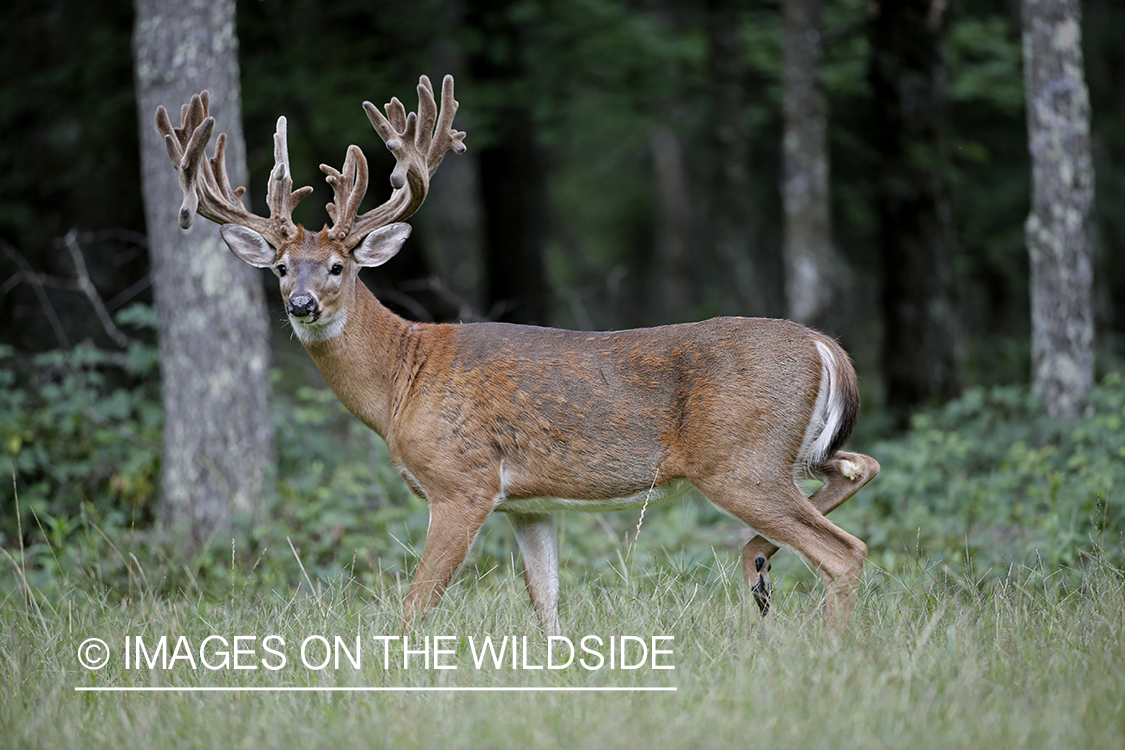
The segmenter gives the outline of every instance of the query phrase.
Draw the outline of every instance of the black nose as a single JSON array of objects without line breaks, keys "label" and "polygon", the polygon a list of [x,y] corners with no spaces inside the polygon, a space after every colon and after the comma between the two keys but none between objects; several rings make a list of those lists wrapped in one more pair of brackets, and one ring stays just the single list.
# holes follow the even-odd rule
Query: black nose
[{"label": "black nose", "polygon": [[317,301],[311,294],[305,293],[296,293],[288,299],[287,307],[289,314],[298,317],[304,317],[312,315],[317,312]]}]

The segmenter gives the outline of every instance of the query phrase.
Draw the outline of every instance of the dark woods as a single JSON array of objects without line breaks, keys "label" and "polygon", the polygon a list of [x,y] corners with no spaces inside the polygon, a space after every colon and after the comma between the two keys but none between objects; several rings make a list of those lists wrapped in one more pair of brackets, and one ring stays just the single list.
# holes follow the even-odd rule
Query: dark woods
[{"label": "dark woods", "polygon": [[[295,181],[318,189],[298,210],[296,220],[318,226],[329,194],[316,165],[338,162],[350,142],[364,146],[378,175],[388,162],[360,110],[361,100],[412,99],[418,73],[456,75],[469,154],[442,167],[407,253],[366,278],[397,311],[420,320],[492,319],[597,329],[652,325],[724,314],[794,316],[837,335],[857,360],[868,407],[888,406],[896,416],[957,394],[964,385],[1027,381],[1031,362],[1029,267],[1024,228],[1032,196],[1018,2],[884,3],[807,0],[745,4],[729,0],[559,3],[539,0],[293,3],[239,1],[236,31],[251,202],[261,211],[275,118],[288,116]],[[10,4],[1,14],[9,43],[0,52],[8,76],[0,95],[0,312],[6,320],[0,340],[20,352],[66,349],[87,341],[111,351],[124,348],[112,316],[136,302],[153,301],[138,152],[155,141],[149,116],[136,114],[132,2],[120,0],[97,5],[52,0]],[[1115,211],[1125,182],[1125,54],[1117,42],[1125,12],[1114,0],[1089,0],[1082,8],[1082,40],[1090,102],[1096,204],[1093,308],[1102,369],[1118,362],[1125,300],[1125,218]],[[373,179],[367,203],[382,201],[387,185]]]}]

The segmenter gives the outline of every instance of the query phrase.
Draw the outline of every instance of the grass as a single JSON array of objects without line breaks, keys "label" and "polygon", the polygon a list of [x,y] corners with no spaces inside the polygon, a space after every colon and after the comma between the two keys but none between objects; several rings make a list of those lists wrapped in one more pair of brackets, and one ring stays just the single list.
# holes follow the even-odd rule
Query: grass
[{"label": "grass", "polygon": [[[443,661],[458,669],[426,669],[416,656],[404,670],[400,645],[392,646],[389,670],[373,636],[396,634],[405,584],[388,579],[372,588],[344,576],[279,592],[238,584],[222,594],[191,592],[161,597],[146,589],[126,600],[76,585],[48,594],[25,586],[0,604],[0,747],[60,748],[348,747],[718,747],[784,743],[799,748],[1119,748],[1125,746],[1125,573],[1095,557],[1084,571],[1043,572],[1015,567],[1007,578],[952,576],[920,566],[901,576],[869,571],[849,630],[835,635],[822,625],[822,589],[782,591],[768,620],[760,620],[731,555],[730,561],[683,573],[660,567],[577,580],[564,585],[564,627],[576,643],[583,636],[673,636],[672,653],[658,659],[676,669],[584,669],[474,668],[468,638],[529,636],[529,665],[545,663],[545,647],[534,626],[521,578],[505,567],[462,577],[412,639],[445,636]],[[95,693],[74,691],[77,686],[566,687],[676,687],[676,692],[419,692]],[[125,669],[124,636],[142,637],[150,648],[167,635],[169,656],[181,635],[195,652],[207,636],[255,636],[241,662],[259,669],[210,669],[182,658],[166,669]],[[312,635],[361,639],[361,667],[310,669],[300,663],[300,642]],[[91,672],[78,665],[78,646],[90,636],[107,640],[112,656],[104,668]],[[267,670],[262,639],[271,634],[284,638],[285,667]],[[313,641],[306,655],[315,664],[326,652]],[[18,577],[18,557],[4,560]]]}]

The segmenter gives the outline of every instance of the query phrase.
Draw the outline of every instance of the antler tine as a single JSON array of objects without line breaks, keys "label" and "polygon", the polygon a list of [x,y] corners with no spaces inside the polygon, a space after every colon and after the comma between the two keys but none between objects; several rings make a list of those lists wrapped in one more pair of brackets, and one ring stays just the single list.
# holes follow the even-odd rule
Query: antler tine
[{"label": "antler tine", "polygon": [[283,116],[278,118],[274,140],[275,166],[271,171],[267,195],[267,204],[270,210],[270,227],[285,240],[295,236],[297,227],[292,218],[292,212],[298,203],[313,191],[312,186],[305,186],[294,191],[287,144],[287,119]]},{"label": "antler tine", "polygon": [[216,140],[215,155],[210,159],[211,173],[214,178],[219,195],[225,197],[227,202],[241,206],[241,196],[247,191],[245,187],[232,188],[225,165],[225,148],[227,140],[225,133],[220,133]]},{"label": "antler tine", "polygon": [[392,222],[404,220],[417,211],[426,197],[430,178],[448,151],[464,152],[464,132],[453,132],[450,127],[457,107],[453,94],[453,78],[447,75],[443,81],[441,109],[438,113],[431,83],[426,76],[421,76],[418,86],[419,102],[418,114],[407,113],[399,100],[394,97],[385,107],[385,116],[371,102],[363,102],[364,109],[373,127],[396,158],[396,166],[389,179],[394,192],[385,203],[356,218],[342,242],[347,248],[355,247],[371,231]]},{"label": "antler tine", "polygon": [[359,147],[352,145],[348,150],[342,172],[322,163],[319,168],[327,175],[326,179],[333,189],[335,198],[333,203],[329,203],[326,207],[333,224],[328,234],[329,239],[336,241],[344,240],[352,228],[360,203],[365,195],[368,183],[368,168],[366,158]]},{"label": "antler tine", "polygon": [[429,152],[427,158],[432,175],[440,164],[447,152],[452,151],[459,154],[465,153],[466,147],[463,141],[466,136],[465,131],[453,131],[452,124],[459,105],[454,96],[454,78],[450,75],[446,75],[443,80],[442,88],[441,107]]},{"label": "antler tine", "polygon": [[401,133],[405,130],[407,119],[407,115],[405,107],[397,97],[392,97],[391,101],[385,105],[388,119],[396,132]]},{"label": "antler tine", "polygon": [[181,107],[181,127],[173,127],[164,106],[158,107],[156,115],[157,128],[164,137],[165,145],[174,168],[178,171],[183,200],[179,213],[180,227],[189,229],[196,214],[220,224],[238,224],[260,233],[271,245],[278,246],[294,233],[295,227],[291,219],[292,208],[313,189],[308,186],[292,193],[283,123],[279,123],[280,144],[275,135],[275,166],[271,179],[268,201],[272,218],[266,219],[248,211],[240,202],[246,188],[232,188],[225,165],[226,135],[221,133],[217,138],[214,156],[208,159],[205,152],[215,126],[215,119],[209,116],[209,92],[203,91]]},{"label": "antler tine", "polygon": [[180,133],[189,138],[182,148],[183,156],[178,166],[181,189],[184,197],[179,214],[179,223],[182,229],[190,228],[195,214],[199,208],[200,194],[196,186],[201,184],[200,175],[206,171],[203,167],[206,145],[209,141],[214,128],[215,122],[213,118],[207,117],[200,122],[197,116],[199,97],[193,97],[192,104],[187,113],[188,119]]},{"label": "antler tine", "polygon": [[418,114],[418,121],[415,136],[415,145],[419,153],[428,156],[434,133],[434,126],[438,110],[434,97],[433,88],[427,76],[423,75],[420,79],[417,88],[419,101]]}]

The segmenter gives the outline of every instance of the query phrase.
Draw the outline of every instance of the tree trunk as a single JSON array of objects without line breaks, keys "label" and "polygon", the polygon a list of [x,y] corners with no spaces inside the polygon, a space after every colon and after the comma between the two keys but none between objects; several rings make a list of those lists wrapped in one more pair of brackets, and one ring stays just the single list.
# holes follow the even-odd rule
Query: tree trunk
[{"label": "tree trunk", "polygon": [[493,94],[494,110],[484,113],[484,134],[473,148],[479,167],[478,176],[483,208],[484,271],[487,300],[486,315],[507,322],[544,325],[550,321],[550,293],[544,260],[547,230],[543,223],[549,218],[545,155],[536,138],[532,103],[528,101],[526,50],[534,44],[528,37],[532,30],[518,15],[518,4],[508,0],[479,0],[466,5],[465,22],[489,41],[485,48],[475,51],[469,63],[475,79]]},{"label": "tree trunk", "polygon": [[772,311],[770,285],[765,277],[762,250],[750,241],[753,206],[750,198],[749,151],[746,110],[749,78],[744,58],[740,33],[744,6],[740,0],[708,0],[706,5],[707,65],[711,119],[710,148],[714,158],[711,177],[710,233],[716,259],[722,266],[722,275],[729,281],[725,292],[733,296],[733,311],[748,315],[765,315]]},{"label": "tree trunk", "polygon": [[547,231],[544,222],[548,209],[544,159],[539,146],[535,142],[531,114],[517,103],[498,123],[497,142],[479,149],[479,179],[484,208],[484,219],[486,286],[489,299],[489,317],[507,322],[542,325],[549,323],[550,300],[543,257]]},{"label": "tree trunk", "polygon": [[904,0],[880,3],[873,7],[870,27],[875,146],[879,151],[875,210],[879,221],[878,246],[884,272],[882,301],[885,323],[883,366],[887,405],[902,421],[911,409],[932,400],[953,397],[959,388],[959,351],[958,326],[952,297],[951,258],[953,235],[950,194],[944,171],[946,121],[943,0]]},{"label": "tree trunk", "polygon": [[236,259],[221,240],[217,226],[199,218],[191,231],[180,231],[176,220],[181,197],[176,175],[154,125],[155,109],[164,104],[177,124],[179,106],[206,87],[211,93],[210,112],[227,135],[226,162],[233,185],[246,185],[245,150],[241,122],[234,0],[136,0],[135,67],[142,153],[142,183],[153,268],[154,292],[160,327],[160,349],[164,407],[164,451],[161,481],[161,520],[173,537],[195,551],[233,520],[254,517],[260,510],[275,459],[270,412],[268,324],[261,279],[255,270]]},{"label": "tree trunk", "polygon": [[782,185],[785,227],[784,252],[788,316],[795,320],[831,333],[839,333],[839,323],[836,314],[836,290],[834,281],[840,273],[832,243],[832,227],[829,194],[828,107],[823,84],[822,0],[784,0],[783,82],[783,107],[784,121]]},{"label": "tree trunk", "polygon": [[1032,205],[1025,227],[1031,273],[1032,372],[1034,389],[1044,400],[1050,416],[1071,420],[1081,413],[1093,381],[1094,364],[1093,277],[1093,244],[1094,174],[1090,148],[1090,104],[1084,76],[1078,0],[1022,0],[1023,42],[1029,148],[1032,165]]},{"label": "tree trunk", "polygon": [[686,165],[684,150],[677,136],[670,128],[663,126],[652,130],[649,139],[654,168],[657,214],[655,218],[656,232],[650,261],[640,267],[647,280],[645,296],[653,318],[672,323],[697,303],[697,291],[702,283],[696,272],[693,252],[699,252],[694,242],[699,233]]}]

